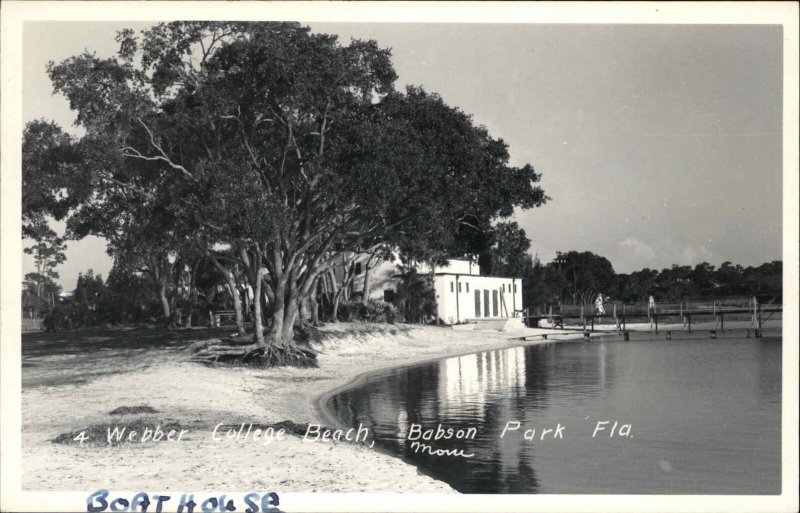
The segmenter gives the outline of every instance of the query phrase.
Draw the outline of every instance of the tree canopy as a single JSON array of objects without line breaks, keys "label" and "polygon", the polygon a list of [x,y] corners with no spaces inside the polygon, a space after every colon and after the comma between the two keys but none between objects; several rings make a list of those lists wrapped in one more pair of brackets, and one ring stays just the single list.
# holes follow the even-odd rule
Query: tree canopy
[{"label": "tree canopy", "polygon": [[[118,55],[104,60],[88,52],[48,66],[55,91],[66,95],[86,134],[72,141],[51,124],[37,126],[41,141],[26,165],[26,173],[51,179],[67,171],[69,180],[43,182],[51,186],[43,200],[33,194],[29,205],[43,204],[49,212],[63,217],[69,209],[68,226],[72,237],[94,234],[107,238],[112,254],[138,254],[143,267],[151,271],[180,254],[212,259],[225,269],[239,269],[254,293],[255,343],[270,350],[290,350],[299,304],[315,290],[320,276],[338,262],[337,255],[387,244],[418,258],[457,254],[487,246],[492,222],[511,215],[515,208],[539,207],[547,200],[533,166],[511,167],[506,142],[492,137],[467,114],[446,104],[438,95],[413,87],[397,92],[389,51],[372,41],[353,40],[345,47],[333,35],[317,34],[296,23],[175,22],[156,25],[138,35],[128,29],[118,34]],[[263,336],[261,320],[265,308],[271,313],[267,336]],[[54,154],[52,148],[64,149],[69,158]]]}]

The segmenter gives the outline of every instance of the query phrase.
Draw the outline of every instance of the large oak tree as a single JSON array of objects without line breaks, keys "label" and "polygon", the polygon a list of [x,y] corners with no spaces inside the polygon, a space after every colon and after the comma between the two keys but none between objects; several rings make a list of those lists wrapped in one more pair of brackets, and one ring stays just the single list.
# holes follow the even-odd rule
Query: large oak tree
[{"label": "large oak tree", "polygon": [[165,252],[191,246],[225,268],[241,268],[254,293],[254,347],[270,358],[293,352],[293,331],[300,304],[316,289],[319,278],[345,254],[375,243],[387,244],[424,257],[456,253],[480,243],[495,218],[511,216],[514,209],[538,206],[546,200],[532,166],[512,167],[506,143],[492,137],[466,114],[417,87],[397,93],[389,52],[372,41],[353,40],[345,47],[333,35],[317,34],[295,23],[177,22],[157,25],[137,36],[130,30],[119,33],[120,50],[115,58],[101,59],[87,52],[48,67],[55,89],[67,97],[87,135],[75,143],[85,160],[76,174],[93,188],[72,212],[71,226],[76,233],[93,233],[113,239],[118,249],[145,248],[163,258]]}]

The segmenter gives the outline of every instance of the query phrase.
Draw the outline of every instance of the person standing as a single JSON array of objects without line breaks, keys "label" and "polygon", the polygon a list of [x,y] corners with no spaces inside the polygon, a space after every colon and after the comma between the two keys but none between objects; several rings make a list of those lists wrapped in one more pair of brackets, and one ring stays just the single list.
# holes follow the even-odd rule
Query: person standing
[{"label": "person standing", "polygon": [[598,315],[604,315],[605,311],[603,305],[603,296],[601,292],[597,297],[595,301],[596,310]]}]

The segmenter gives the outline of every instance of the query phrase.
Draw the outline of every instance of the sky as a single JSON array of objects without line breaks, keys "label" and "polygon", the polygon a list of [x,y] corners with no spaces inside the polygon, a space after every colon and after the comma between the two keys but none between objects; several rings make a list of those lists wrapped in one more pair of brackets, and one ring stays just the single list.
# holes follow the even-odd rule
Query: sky
[{"label": "sky", "polygon": [[[730,25],[611,25],[311,23],[312,31],[337,34],[344,45],[352,38],[376,40],[381,47],[390,47],[400,89],[411,83],[440,94],[448,104],[460,108],[508,144],[513,166],[529,163],[542,175],[541,185],[552,200],[540,208],[517,212],[514,217],[532,241],[531,252],[546,264],[560,251],[592,251],[609,259],[617,273],[707,262],[717,266],[725,261],[748,266],[782,258],[782,34],[780,26]],[[140,23],[28,22],[23,35],[23,120],[47,118],[78,134],[66,98],[54,94],[45,70],[48,60],[58,61],[88,49],[103,57],[115,53],[114,30],[148,26]],[[89,268],[106,276],[112,265],[102,240],[92,238],[68,243],[67,261],[58,268],[65,291],[73,289],[78,273]],[[31,257],[24,256],[23,273],[34,269]]]}]

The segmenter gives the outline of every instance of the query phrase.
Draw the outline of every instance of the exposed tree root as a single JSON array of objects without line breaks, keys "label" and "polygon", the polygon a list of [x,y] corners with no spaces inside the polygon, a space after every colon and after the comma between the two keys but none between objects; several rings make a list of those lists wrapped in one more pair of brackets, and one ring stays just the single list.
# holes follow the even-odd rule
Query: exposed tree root
[{"label": "exposed tree root", "polygon": [[308,347],[302,347],[292,344],[283,345],[273,344],[261,345],[255,344],[241,345],[241,341],[234,341],[215,339],[204,341],[199,341],[192,344],[185,349],[186,352],[193,353],[189,360],[208,364],[225,363],[262,367],[292,366],[297,367],[317,367],[317,352]]},{"label": "exposed tree root", "polygon": [[243,357],[242,363],[268,367],[286,366],[299,367],[317,367],[317,352],[307,347],[300,347],[293,344],[285,345],[281,346],[273,344],[268,345],[258,347],[251,351]]}]

